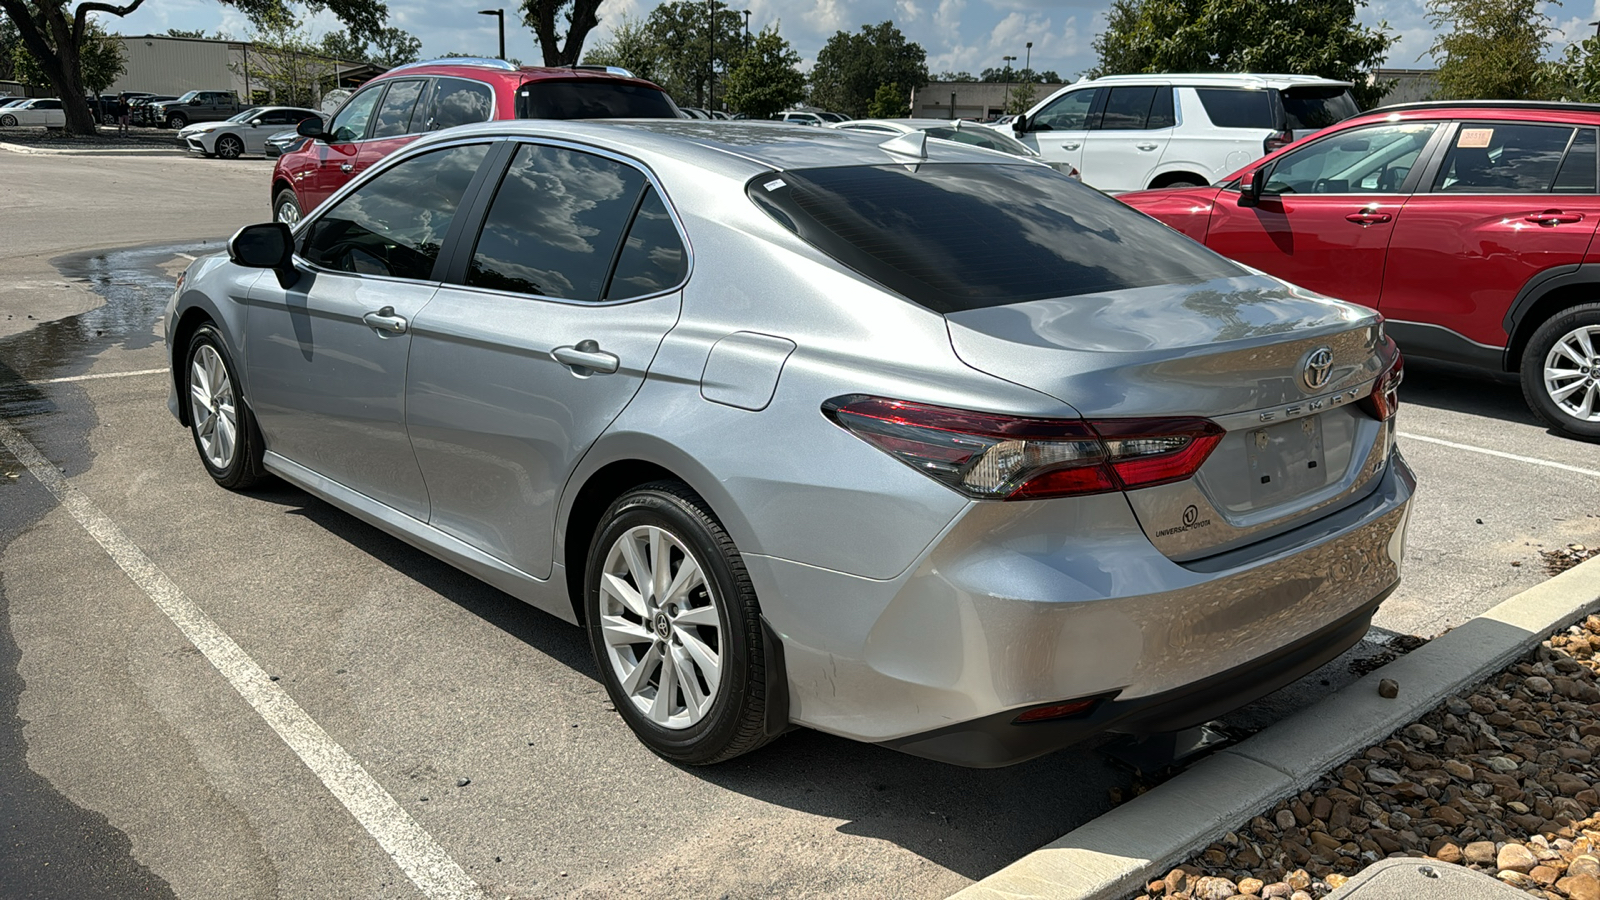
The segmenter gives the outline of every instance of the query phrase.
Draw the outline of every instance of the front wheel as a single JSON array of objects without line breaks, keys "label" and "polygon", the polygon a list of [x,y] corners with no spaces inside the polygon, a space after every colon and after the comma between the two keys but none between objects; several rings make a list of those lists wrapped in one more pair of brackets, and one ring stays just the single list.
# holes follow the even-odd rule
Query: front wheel
[{"label": "front wheel", "polygon": [[220,486],[234,490],[247,490],[265,477],[262,465],[263,447],[253,417],[239,392],[236,372],[216,328],[209,323],[198,327],[189,344],[183,389],[187,395],[191,433],[202,462],[210,475]]},{"label": "front wheel", "polygon": [[181,129],[187,126],[187,118],[179,114],[172,114],[166,120],[167,127],[173,129]]},{"label": "front wheel", "polygon": [[17,119],[12,115],[0,116],[0,126],[13,127],[17,125]]},{"label": "front wheel", "polygon": [[1541,325],[1530,338],[1521,361],[1522,386],[1528,405],[1546,423],[1571,435],[1600,441],[1600,302],[1573,307],[1563,311]]},{"label": "front wheel", "polygon": [[273,204],[273,220],[292,226],[299,222],[301,215],[301,210],[293,190],[285,187],[276,194]]},{"label": "front wheel", "polygon": [[760,747],[771,739],[765,728],[766,677],[782,677],[766,670],[760,610],[744,564],[731,538],[697,495],[681,483],[663,480],[627,492],[608,508],[590,545],[585,580],[585,613],[592,648],[611,701],[638,738],[652,750],[672,762],[700,765],[718,763]]},{"label": "front wheel", "polygon": [[218,138],[215,147],[215,155],[223,159],[237,159],[244,153],[244,146],[240,139],[231,135],[224,135]]}]

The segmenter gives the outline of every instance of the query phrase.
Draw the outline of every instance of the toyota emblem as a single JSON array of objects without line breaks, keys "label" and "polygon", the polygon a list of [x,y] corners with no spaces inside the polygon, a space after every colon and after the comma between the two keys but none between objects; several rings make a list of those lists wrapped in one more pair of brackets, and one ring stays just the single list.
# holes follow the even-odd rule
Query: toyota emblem
[{"label": "toyota emblem", "polygon": [[1328,384],[1331,376],[1333,361],[1333,355],[1331,349],[1324,347],[1312,352],[1306,359],[1302,376],[1303,381],[1307,388],[1313,391],[1320,390]]}]

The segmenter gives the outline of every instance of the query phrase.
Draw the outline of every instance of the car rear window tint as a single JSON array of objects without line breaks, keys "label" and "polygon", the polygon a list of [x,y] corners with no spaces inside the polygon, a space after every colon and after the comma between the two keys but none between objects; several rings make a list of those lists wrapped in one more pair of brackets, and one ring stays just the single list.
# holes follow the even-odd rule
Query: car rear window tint
[{"label": "car rear window tint", "polygon": [[1160,87],[1157,92],[1151,108],[1146,129],[1158,129],[1174,127],[1176,123],[1173,94],[1173,89],[1169,87]]},{"label": "car rear window tint", "polygon": [[490,120],[493,116],[494,104],[493,92],[487,85],[455,78],[441,78],[436,82],[428,108],[428,118],[413,130],[430,131]]},{"label": "car rear window tint", "polygon": [[1597,186],[1596,130],[1592,129],[1580,129],[1570,145],[1552,190],[1557,193],[1595,193],[1600,190]]},{"label": "car rear window tint", "polygon": [[1338,86],[1319,87],[1292,87],[1279,92],[1286,117],[1286,128],[1293,130],[1320,130],[1358,114],[1359,108],[1349,90]]},{"label": "car rear window tint", "polygon": [[1556,125],[1463,122],[1459,127],[1435,178],[1434,191],[1454,193],[1549,193],[1575,131],[1572,127]]},{"label": "car rear window tint", "polygon": [[438,150],[407,159],[368,181],[312,222],[301,245],[301,255],[311,263],[334,271],[431,281],[434,264],[461,199],[487,153],[488,144],[475,144]]},{"label": "car rear window tint", "polygon": [[401,136],[408,133],[414,109],[425,82],[410,80],[391,83],[378,109],[370,136],[375,139]]},{"label": "car rear window tint", "polygon": [[1111,89],[1098,126],[1101,130],[1145,130],[1151,106],[1155,99],[1157,87],[1117,87]]},{"label": "car rear window tint", "polygon": [[1272,93],[1266,90],[1218,88],[1195,88],[1196,92],[1212,124],[1222,128],[1276,129],[1280,127],[1281,113],[1274,106]]},{"label": "car rear window tint", "polygon": [[648,190],[630,227],[605,296],[607,300],[639,297],[673,288],[682,282],[687,273],[687,253],[674,223],[658,192],[651,186]]},{"label": "car rear window tint", "polygon": [[1081,295],[1166,284],[1190,284],[1246,274],[1243,269],[1152,219],[1045,167],[1023,164],[946,163],[915,166],[867,166],[792,170],[755,177],[746,187],[752,199],[810,244],[869,279],[940,314],[1049,298]]},{"label": "car rear window tint", "polygon": [[622,239],[648,180],[640,171],[611,159],[563,148],[524,144],[518,148],[494,198],[475,249],[467,279],[469,285],[554,298],[587,301],[600,300]]},{"label": "car rear window tint", "polygon": [[678,118],[677,109],[665,92],[652,87],[609,81],[583,81],[567,82],[540,80],[524,84],[517,93],[517,114],[519,118],[556,119],[599,118]]}]

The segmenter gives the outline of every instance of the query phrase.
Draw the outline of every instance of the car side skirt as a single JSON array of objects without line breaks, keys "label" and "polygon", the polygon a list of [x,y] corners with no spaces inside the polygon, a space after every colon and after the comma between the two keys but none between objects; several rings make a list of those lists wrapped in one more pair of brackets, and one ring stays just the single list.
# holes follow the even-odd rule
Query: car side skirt
[{"label": "car side skirt", "polygon": [[1429,323],[1410,322],[1390,319],[1384,325],[1387,334],[1392,337],[1406,356],[1446,361],[1495,372],[1505,371],[1506,348],[1477,343],[1446,327]]}]

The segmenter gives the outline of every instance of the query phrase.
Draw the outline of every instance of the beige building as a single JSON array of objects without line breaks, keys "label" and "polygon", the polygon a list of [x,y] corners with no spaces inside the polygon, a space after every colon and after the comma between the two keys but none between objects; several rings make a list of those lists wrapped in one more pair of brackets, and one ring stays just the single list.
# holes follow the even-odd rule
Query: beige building
[{"label": "beige building", "polygon": [[[251,83],[252,73],[270,68],[274,63],[275,55],[258,50],[251,42],[146,35],[142,36],[121,36],[127,70],[106,92],[136,91],[176,95],[192,90],[232,90],[243,100],[261,92],[265,86]],[[310,66],[322,71],[328,86],[354,87],[380,71],[370,65],[318,56],[311,58]]]},{"label": "beige building", "polygon": [[[981,82],[935,82],[913,92],[911,100],[911,113],[912,117],[949,119],[954,118],[974,119],[981,121],[1004,113],[1009,94],[1019,88],[1016,84]],[[1032,86],[1034,103],[1043,99],[1065,85],[1059,84],[1037,84]]]}]

